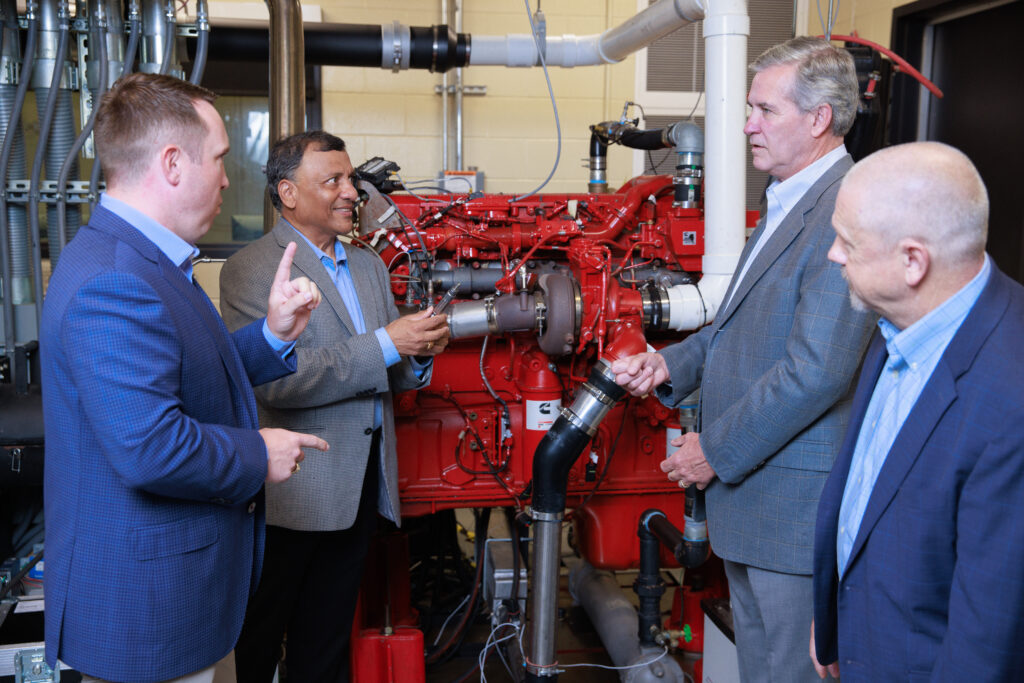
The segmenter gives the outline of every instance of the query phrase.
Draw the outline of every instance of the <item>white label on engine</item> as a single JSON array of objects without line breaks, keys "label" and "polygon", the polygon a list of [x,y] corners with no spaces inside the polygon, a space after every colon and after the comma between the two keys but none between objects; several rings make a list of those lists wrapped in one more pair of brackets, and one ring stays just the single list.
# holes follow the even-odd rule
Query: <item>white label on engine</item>
[{"label": "white label on engine", "polygon": [[526,400],[526,429],[536,431],[546,431],[550,429],[554,422],[559,416],[561,408],[561,400],[558,399],[544,401]]},{"label": "white label on engine", "polygon": [[671,444],[672,440],[682,435],[682,430],[677,427],[666,427],[666,448],[665,457],[668,458],[679,448]]}]

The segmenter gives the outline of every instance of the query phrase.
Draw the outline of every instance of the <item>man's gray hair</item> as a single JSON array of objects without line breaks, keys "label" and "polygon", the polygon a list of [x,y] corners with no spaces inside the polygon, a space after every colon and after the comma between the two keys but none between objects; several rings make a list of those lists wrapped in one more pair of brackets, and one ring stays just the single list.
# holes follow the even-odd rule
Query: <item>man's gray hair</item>
[{"label": "man's gray hair", "polygon": [[859,90],[853,58],[846,50],[834,47],[825,39],[809,37],[798,37],[767,49],[749,67],[755,74],[773,66],[798,63],[794,85],[789,97],[802,112],[809,112],[823,104],[830,104],[832,111],[832,133],[839,137],[845,136],[853,126],[858,106]]}]

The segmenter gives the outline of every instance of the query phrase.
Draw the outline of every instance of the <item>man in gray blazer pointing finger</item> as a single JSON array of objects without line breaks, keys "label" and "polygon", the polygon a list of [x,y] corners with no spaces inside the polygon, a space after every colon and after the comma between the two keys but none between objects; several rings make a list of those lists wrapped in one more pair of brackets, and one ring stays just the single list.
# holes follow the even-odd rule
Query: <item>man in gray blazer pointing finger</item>
[{"label": "man in gray blazer pointing finger", "polygon": [[677,451],[661,464],[671,480],[705,489],[710,546],[726,561],[741,681],[818,681],[813,665],[803,663],[812,603],[812,552],[817,503],[847,426],[849,404],[846,397],[871,330],[872,316],[852,310],[840,269],[826,259],[834,234],[830,222],[840,181],[853,163],[842,142],[856,114],[858,90],[852,57],[821,39],[797,38],[767,50],[751,66],[755,74],[748,98],[751,113],[743,132],[749,137],[755,167],[774,176],[767,192],[767,213],[743,250],[729,289],[713,323],[680,343],[613,363],[618,382],[638,396],[654,391],[665,404],[675,406],[700,385],[699,431],[676,438]]},{"label": "man in gray blazer pointing finger", "polygon": [[392,392],[421,388],[430,381],[432,358],[448,344],[448,330],[444,315],[431,317],[431,309],[400,317],[390,291],[389,274],[376,256],[338,239],[353,230],[353,214],[359,196],[353,184],[354,170],[342,140],[321,130],[286,137],[273,146],[267,164],[268,189],[281,217],[270,233],[230,257],[221,272],[221,309],[231,330],[262,316],[270,283],[264,272],[270,262],[276,263],[290,240],[298,244],[292,269],[316,283],[324,297],[295,348],[301,371],[257,390],[261,426],[302,428],[337,445],[328,455],[307,458],[288,484],[267,488],[267,548],[261,583],[250,604],[236,651],[237,680],[247,683],[271,683],[287,631],[289,680],[347,682],[351,626],[366,552],[378,513],[396,523],[400,522]]}]

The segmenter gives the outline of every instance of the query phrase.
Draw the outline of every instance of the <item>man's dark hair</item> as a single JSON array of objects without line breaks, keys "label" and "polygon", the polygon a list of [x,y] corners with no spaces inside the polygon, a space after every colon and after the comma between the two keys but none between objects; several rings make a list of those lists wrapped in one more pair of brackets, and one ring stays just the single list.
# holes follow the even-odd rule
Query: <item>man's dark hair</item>
[{"label": "man's dark hair", "polygon": [[314,130],[292,135],[277,141],[271,148],[266,166],[268,189],[273,206],[281,212],[282,205],[277,188],[280,181],[286,179],[294,181],[294,173],[300,166],[307,148],[314,146],[314,152],[346,151],[344,140],[322,130]]},{"label": "man's dark hair", "polygon": [[97,153],[109,184],[141,177],[147,169],[153,151],[169,143],[178,144],[194,162],[199,160],[206,136],[209,132],[195,108],[195,103],[202,101],[212,104],[217,97],[213,92],[174,77],[154,74],[136,73],[120,78],[103,97],[98,112],[94,131]]}]

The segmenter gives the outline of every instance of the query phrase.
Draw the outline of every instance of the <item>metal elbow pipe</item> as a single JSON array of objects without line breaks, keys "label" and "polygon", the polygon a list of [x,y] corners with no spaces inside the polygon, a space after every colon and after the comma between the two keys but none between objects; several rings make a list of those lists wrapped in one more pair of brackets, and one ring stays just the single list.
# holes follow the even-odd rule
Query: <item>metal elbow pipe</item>
[{"label": "metal elbow pipe", "polygon": [[534,548],[530,597],[530,654],[526,680],[537,681],[548,675],[555,660],[555,632],[561,535],[561,523],[564,513],[569,470],[595,433],[600,423],[625,391],[616,384],[608,363],[602,359],[594,366],[588,379],[582,386],[572,406],[564,408],[537,448],[533,461],[533,495],[531,503],[533,519]]},{"label": "metal elbow pipe", "polygon": [[692,511],[697,507],[703,509],[702,500],[700,507],[693,504],[698,493],[703,499],[703,492],[699,491],[691,492],[687,489],[685,525],[682,532],[669,521],[662,511],[653,509],[645,511],[641,518],[640,526],[652,535],[671,552],[676,559],[685,568],[695,568],[704,563],[710,555],[710,545],[708,541],[706,520],[702,512],[699,519],[694,516]]}]

